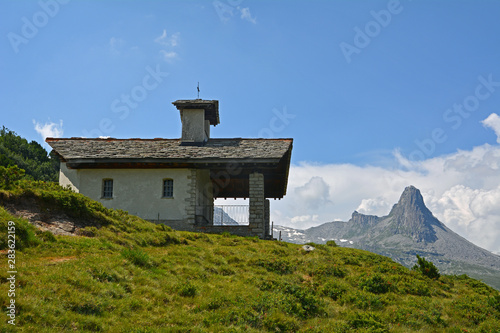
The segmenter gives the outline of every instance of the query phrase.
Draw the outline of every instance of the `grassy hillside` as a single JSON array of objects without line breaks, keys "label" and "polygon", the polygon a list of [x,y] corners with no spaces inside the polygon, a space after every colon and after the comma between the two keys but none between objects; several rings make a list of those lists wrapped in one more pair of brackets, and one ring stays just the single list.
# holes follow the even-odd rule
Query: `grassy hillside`
[{"label": "grassy hillside", "polygon": [[14,327],[6,324],[9,286],[6,250],[8,221],[14,221],[16,226],[16,266],[17,270],[16,309],[16,331],[39,332],[71,331],[154,332],[402,332],[421,331],[444,332],[500,332],[500,294],[481,282],[462,276],[442,276],[438,279],[432,279],[402,266],[385,257],[360,250],[321,245],[311,252],[304,251],[300,245],[224,235],[212,235],[173,231],[167,227],[150,223],[121,211],[108,210],[98,203],[52,184],[22,181],[16,189],[0,191],[0,204],[6,206],[31,204],[47,214],[63,213],[88,226],[79,231],[79,236],[54,236],[50,233],[39,231],[25,220],[16,218],[0,206],[0,250],[0,304],[2,308],[0,332],[15,332]]}]

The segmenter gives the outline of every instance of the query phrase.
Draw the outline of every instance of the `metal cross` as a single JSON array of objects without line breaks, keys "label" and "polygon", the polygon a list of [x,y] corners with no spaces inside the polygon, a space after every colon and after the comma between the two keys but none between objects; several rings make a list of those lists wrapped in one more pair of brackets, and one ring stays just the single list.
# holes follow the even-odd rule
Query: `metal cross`
[{"label": "metal cross", "polygon": [[198,83],[197,89],[198,93],[198,100],[199,98],[200,89],[199,86],[199,81]]}]

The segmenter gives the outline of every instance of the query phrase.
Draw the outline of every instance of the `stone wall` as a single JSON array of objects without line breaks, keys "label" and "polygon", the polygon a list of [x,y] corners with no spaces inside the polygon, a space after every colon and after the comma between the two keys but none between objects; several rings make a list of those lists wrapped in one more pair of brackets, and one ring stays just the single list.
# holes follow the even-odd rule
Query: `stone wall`
[{"label": "stone wall", "polygon": [[197,193],[196,184],[196,178],[197,174],[195,169],[191,169],[189,175],[187,176],[188,182],[186,189],[187,194],[185,199],[186,215],[186,220],[185,220],[188,225],[195,225],[195,217],[196,213],[195,209],[196,205],[196,191]]},{"label": "stone wall", "polygon": [[249,175],[249,224],[248,228],[250,229],[253,234],[257,235],[262,238],[264,238],[265,226],[264,228],[265,212],[264,183],[264,176],[260,173],[255,172]]}]

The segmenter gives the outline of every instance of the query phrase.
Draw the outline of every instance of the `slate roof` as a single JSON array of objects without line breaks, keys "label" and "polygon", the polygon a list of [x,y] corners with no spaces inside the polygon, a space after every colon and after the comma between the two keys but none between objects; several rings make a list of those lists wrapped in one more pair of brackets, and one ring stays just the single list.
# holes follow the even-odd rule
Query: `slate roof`
[{"label": "slate roof", "polygon": [[98,159],[168,159],[189,159],[193,161],[199,160],[230,159],[279,160],[292,148],[293,139],[244,139],[240,138],[226,139],[211,139],[202,146],[187,146],[181,145],[181,139],[117,139],[57,138],[47,138],[46,142],[65,160]]}]

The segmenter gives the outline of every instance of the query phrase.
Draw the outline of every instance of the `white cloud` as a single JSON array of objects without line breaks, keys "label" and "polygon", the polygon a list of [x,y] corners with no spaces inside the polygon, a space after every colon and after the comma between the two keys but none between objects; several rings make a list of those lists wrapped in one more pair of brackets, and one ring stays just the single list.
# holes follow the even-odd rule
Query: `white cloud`
[{"label": "white cloud", "polygon": [[367,215],[376,215],[380,216],[385,214],[391,206],[391,205],[384,200],[384,198],[379,196],[380,197],[375,198],[371,198],[365,199],[362,200],[361,203],[356,210],[360,213]]},{"label": "white cloud", "polygon": [[49,122],[44,124],[39,123],[34,120],[33,119],[34,128],[38,134],[40,134],[44,140],[48,137],[52,137],[57,138],[62,137],[63,133],[63,122],[64,121],[60,120],[59,124],[53,122]]},{"label": "white cloud", "polygon": [[500,143],[500,117],[495,113],[491,113],[486,119],[482,121],[482,124],[486,127],[488,127],[494,130],[494,131],[497,136],[497,142]]},{"label": "white cloud", "polygon": [[302,215],[300,216],[294,216],[291,220],[292,224],[302,224],[306,222],[316,222],[318,221],[319,215]]},{"label": "white cloud", "polygon": [[[289,226],[302,229],[339,219],[347,221],[355,209],[365,214],[382,216],[388,214],[393,204],[395,204],[406,186],[413,185],[421,190],[425,203],[437,218],[451,229],[472,242],[493,252],[500,252],[500,147],[485,144],[466,151],[462,151],[421,161],[411,161],[405,158],[396,149],[393,154],[393,167],[358,166],[349,164],[339,164],[319,165],[305,162],[291,166],[290,170],[287,194],[284,199],[272,202],[271,217],[275,224]],[[315,221],[305,217],[317,215]]]},{"label": "white cloud", "polygon": [[241,15],[241,19],[245,20],[254,24],[256,24],[256,18],[251,16],[250,10],[247,6],[247,8],[242,8],[240,9]]},{"label": "white cloud", "polygon": [[175,47],[178,45],[178,41],[180,36],[180,33],[175,33],[169,36],[166,31],[166,29],[164,29],[162,34],[154,40],[157,43],[163,46],[168,47]]},{"label": "white cloud", "polygon": [[315,176],[311,178],[307,183],[302,186],[295,188],[295,196],[297,200],[297,207],[304,207],[308,209],[317,209],[321,206],[329,202],[329,187],[327,183],[320,177]]}]

